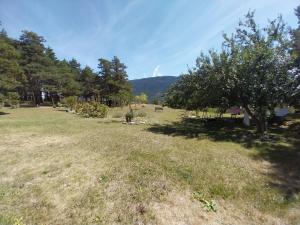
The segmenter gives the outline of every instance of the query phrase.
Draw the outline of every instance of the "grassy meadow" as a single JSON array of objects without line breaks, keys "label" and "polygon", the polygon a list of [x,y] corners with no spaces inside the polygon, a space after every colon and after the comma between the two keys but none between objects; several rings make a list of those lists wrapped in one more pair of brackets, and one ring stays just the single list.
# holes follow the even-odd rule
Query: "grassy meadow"
[{"label": "grassy meadow", "polygon": [[199,119],[184,117],[186,111],[164,108],[164,112],[154,112],[154,105],[145,105],[145,107],[137,106],[139,112],[143,111],[145,117],[138,118],[139,125],[122,124],[124,114],[129,108],[119,108],[111,109],[107,118],[103,119],[84,118],[57,108],[45,107],[36,108],[0,109],[0,224],[36,225],[115,224],[192,225],[205,224],[300,224],[300,114],[295,114],[282,125],[270,128],[271,140],[266,143],[258,141],[254,133],[254,128],[246,128],[242,126],[240,117],[232,121],[227,114],[222,121],[215,120],[205,123]]}]

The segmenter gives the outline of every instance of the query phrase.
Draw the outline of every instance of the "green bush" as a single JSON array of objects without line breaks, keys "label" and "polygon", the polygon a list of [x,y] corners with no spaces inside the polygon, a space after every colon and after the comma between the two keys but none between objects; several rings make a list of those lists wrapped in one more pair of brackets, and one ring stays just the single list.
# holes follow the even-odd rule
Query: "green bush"
[{"label": "green bush", "polygon": [[83,103],[79,102],[75,105],[74,109],[77,114],[82,114],[83,108]]},{"label": "green bush", "polygon": [[95,102],[87,102],[85,103],[77,103],[74,108],[76,113],[77,113],[85,117],[90,117],[103,118],[107,116],[108,111],[108,107],[105,105]]},{"label": "green bush", "polygon": [[78,99],[77,96],[68,96],[70,97],[65,97],[63,100],[63,102],[68,109],[73,110],[74,110],[76,105],[78,101],[76,100]]},{"label": "green bush", "polygon": [[127,113],[126,112],[125,118],[127,123],[132,121],[132,120],[134,116],[133,112],[131,111]]},{"label": "green bush", "polygon": [[8,92],[7,97],[6,103],[12,108],[16,108],[19,107],[19,98],[20,98],[18,93],[16,92]]},{"label": "green bush", "polygon": [[4,95],[0,93],[0,107],[1,109],[4,105],[5,101],[5,96]]},{"label": "green bush", "polygon": [[147,116],[146,112],[142,111],[139,111],[135,113],[135,116],[138,117],[146,117]]}]

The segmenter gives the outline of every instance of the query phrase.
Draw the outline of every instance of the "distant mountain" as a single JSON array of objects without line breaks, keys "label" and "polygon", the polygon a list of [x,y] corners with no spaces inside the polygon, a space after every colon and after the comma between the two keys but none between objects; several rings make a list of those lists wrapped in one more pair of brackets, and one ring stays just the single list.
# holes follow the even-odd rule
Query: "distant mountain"
[{"label": "distant mountain", "polygon": [[133,91],[134,95],[138,95],[142,92],[143,92],[148,96],[148,100],[151,101],[156,97],[161,99],[161,95],[166,92],[169,88],[178,78],[179,77],[171,76],[161,76],[157,77],[153,77],[138,79],[134,80],[130,80],[130,84],[131,83],[133,87]]}]

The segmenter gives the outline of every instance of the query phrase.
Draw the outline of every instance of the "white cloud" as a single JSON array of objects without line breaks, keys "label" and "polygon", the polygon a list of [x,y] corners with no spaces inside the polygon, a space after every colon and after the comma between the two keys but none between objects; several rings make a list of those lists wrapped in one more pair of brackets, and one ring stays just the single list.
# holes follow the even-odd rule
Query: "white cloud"
[{"label": "white cloud", "polygon": [[157,65],[154,70],[152,76],[153,77],[157,77],[162,76],[160,72],[159,71],[160,65]]}]

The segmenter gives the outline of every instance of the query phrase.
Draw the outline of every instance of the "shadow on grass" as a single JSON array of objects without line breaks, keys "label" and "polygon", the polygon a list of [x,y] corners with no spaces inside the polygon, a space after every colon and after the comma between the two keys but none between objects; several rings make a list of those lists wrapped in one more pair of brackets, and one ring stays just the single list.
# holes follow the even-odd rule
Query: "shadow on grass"
[{"label": "shadow on grass", "polygon": [[242,119],[210,119],[205,122],[203,120],[195,118],[184,118],[179,122],[175,122],[167,124],[157,124],[152,126],[147,130],[152,132],[157,133],[173,136],[182,136],[188,138],[200,138],[198,139],[209,138],[218,141],[227,141],[236,142],[242,144],[246,147],[252,147],[254,143],[257,138],[257,136],[252,127],[248,128],[245,128],[242,123]]},{"label": "shadow on grass", "polygon": [[0,110],[0,116],[9,114],[10,113],[2,112]]},{"label": "shadow on grass", "polygon": [[68,109],[63,109],[57,108],[56,110],[60,112],[68,112]]},{"label": "shadow on grass", "polygon": [[281,191],[286,200],[297,198],[297,196],[300,192],[300,122],[298,122],[294,119],[300,118],[300,114],[293,118],[289,121],[287,121],[289,125],[284,127],[272,126],[269,128],[270,140],[262,143],[255,131],[255,127],[251,127],[247,128],[243,126],[242,119],[211,119],[206,122],[195,118],[184,118],[179,122],[175,122],[168,124],[157,124],[148,128],[148,131],[173,136],[182,136],[188,138],[197,138],[201,139],[206,138],[216,141],[225,141],[238,143],[247,148],[255,147],[257,150],[254,155],[254,159],[259,160],[266,160],[270,162],[272,169],[268,176],[270,176],[270,185]]},{"label": "shadow on grass", "polygon": [[280,136],[280,141],[273,143],[264,143],[257,146],[258,152],[253,158],[260,160],[261,159],[269,161],[271,163],[272,169],[271,173],[268,175],[272,178],[270,182],[271,186],[279,189],[283,193],[287,200],[300,200],[300,137],[300,122],[295,122],[284,128],[274,128],[273,132]]}]

